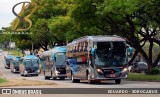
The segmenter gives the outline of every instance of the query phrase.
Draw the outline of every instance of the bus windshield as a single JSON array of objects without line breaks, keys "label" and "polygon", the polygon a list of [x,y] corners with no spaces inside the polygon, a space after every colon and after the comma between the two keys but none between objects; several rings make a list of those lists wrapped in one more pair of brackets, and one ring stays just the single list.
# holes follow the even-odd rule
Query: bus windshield
[{"label": "bus windshield", "polygon": [[126,47],[124,42],[97,42],[96,52],[95,63],[97,66],[107,67],[114,66],[121,66],[125,64],[126,60],[126,51],[125,47]]},{"label": "bus windshield", "polygon": [[34,67],[38,66],[38,60],[26,60],[26,64],[24,64],[28,67],[30,67],[34,66]]},{"label": "bus windshield", "polygon": [[17,61],[14,61],[14,66],[19,66],[19,61],[15,60]]},{"label": "bus windshield", "polygon": [[57,54],[56,60],[56,64],[54,65],[63,65],[64,64],[66,60],[66,56],[65,53],[61,53]]}]

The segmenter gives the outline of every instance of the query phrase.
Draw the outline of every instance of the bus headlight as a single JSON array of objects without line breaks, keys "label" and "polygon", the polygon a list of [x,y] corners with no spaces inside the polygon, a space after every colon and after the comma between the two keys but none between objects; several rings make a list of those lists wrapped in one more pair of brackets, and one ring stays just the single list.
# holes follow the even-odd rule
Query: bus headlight
[{"label": "bus headlight", "polygon": [[128,71],[128,68],[125,68],[121,71],[124,72]]},{"label": "bus headlight", "polygon": [[40,70],[38,68],[37,72],[40,73]]},{"label": "bus headlight", "polygon": [[25,70],[24,75],[25,73],[25,75],[29,73]]},{"label": "bus headlight", "polygon": [[59,71],[55,71],[56,74],[61,73]]},{"label": "bus headlight", "polygon": [[100,69],[96,69],[98,74],[103,74],[103,71]]}]

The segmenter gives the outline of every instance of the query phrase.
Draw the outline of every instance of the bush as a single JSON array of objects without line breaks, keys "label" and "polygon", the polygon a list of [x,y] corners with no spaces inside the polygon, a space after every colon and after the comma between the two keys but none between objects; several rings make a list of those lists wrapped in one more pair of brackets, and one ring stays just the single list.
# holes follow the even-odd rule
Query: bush
[{"label": "bush", "polygon": [[151,72],[148,74],[155,75],[160,74],[160,68],[154,67],[156,68],[152,68]]},{"label": "bush", "polygon": [[157,82],[158,81],[159,83],[160,79],[160,75],[150,75],[142,73],[129,73],[128,78],[127,80],[136,81],[156,81]]}]

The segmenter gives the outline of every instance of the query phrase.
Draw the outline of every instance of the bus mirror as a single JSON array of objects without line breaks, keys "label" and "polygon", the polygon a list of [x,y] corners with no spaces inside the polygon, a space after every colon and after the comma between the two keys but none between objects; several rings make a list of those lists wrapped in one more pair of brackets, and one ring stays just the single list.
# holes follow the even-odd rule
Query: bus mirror
[{"label": "bus mirror", "polygon": [[92,56],[95,58],[95,48],[92,48],[91,51]]},{"label": "bus mirror", "polygon": [[55,54],[52,54],[52,60],[56,59],[55,58]]},{"label": "bus mirror", "polygon": [[24,60],[21,58],[20,57],[19,62],[22,62]]},{"label": "bus mirror", "polygon": [[132,56],[133,52],[133,48],[131,47],[129,47],[127,48],[128,52],[128,56]]},{"label": "bus mirror", "polygon": [[69,65],[68,61],[66,60],[67,65]]},{"label": "bus mirror", "polygon": [[42,61],[44,61],[44,58],[42,57],[38,58]]}]

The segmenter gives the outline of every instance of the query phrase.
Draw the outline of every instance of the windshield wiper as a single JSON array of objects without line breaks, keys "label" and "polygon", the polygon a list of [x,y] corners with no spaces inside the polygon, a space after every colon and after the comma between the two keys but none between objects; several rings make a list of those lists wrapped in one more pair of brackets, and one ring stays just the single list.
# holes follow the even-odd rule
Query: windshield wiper
[{"label": "windshield wiper", "polygon": [[64,63],[60,65],[60,68],[63,66],[66,61],[64,61]]}]

